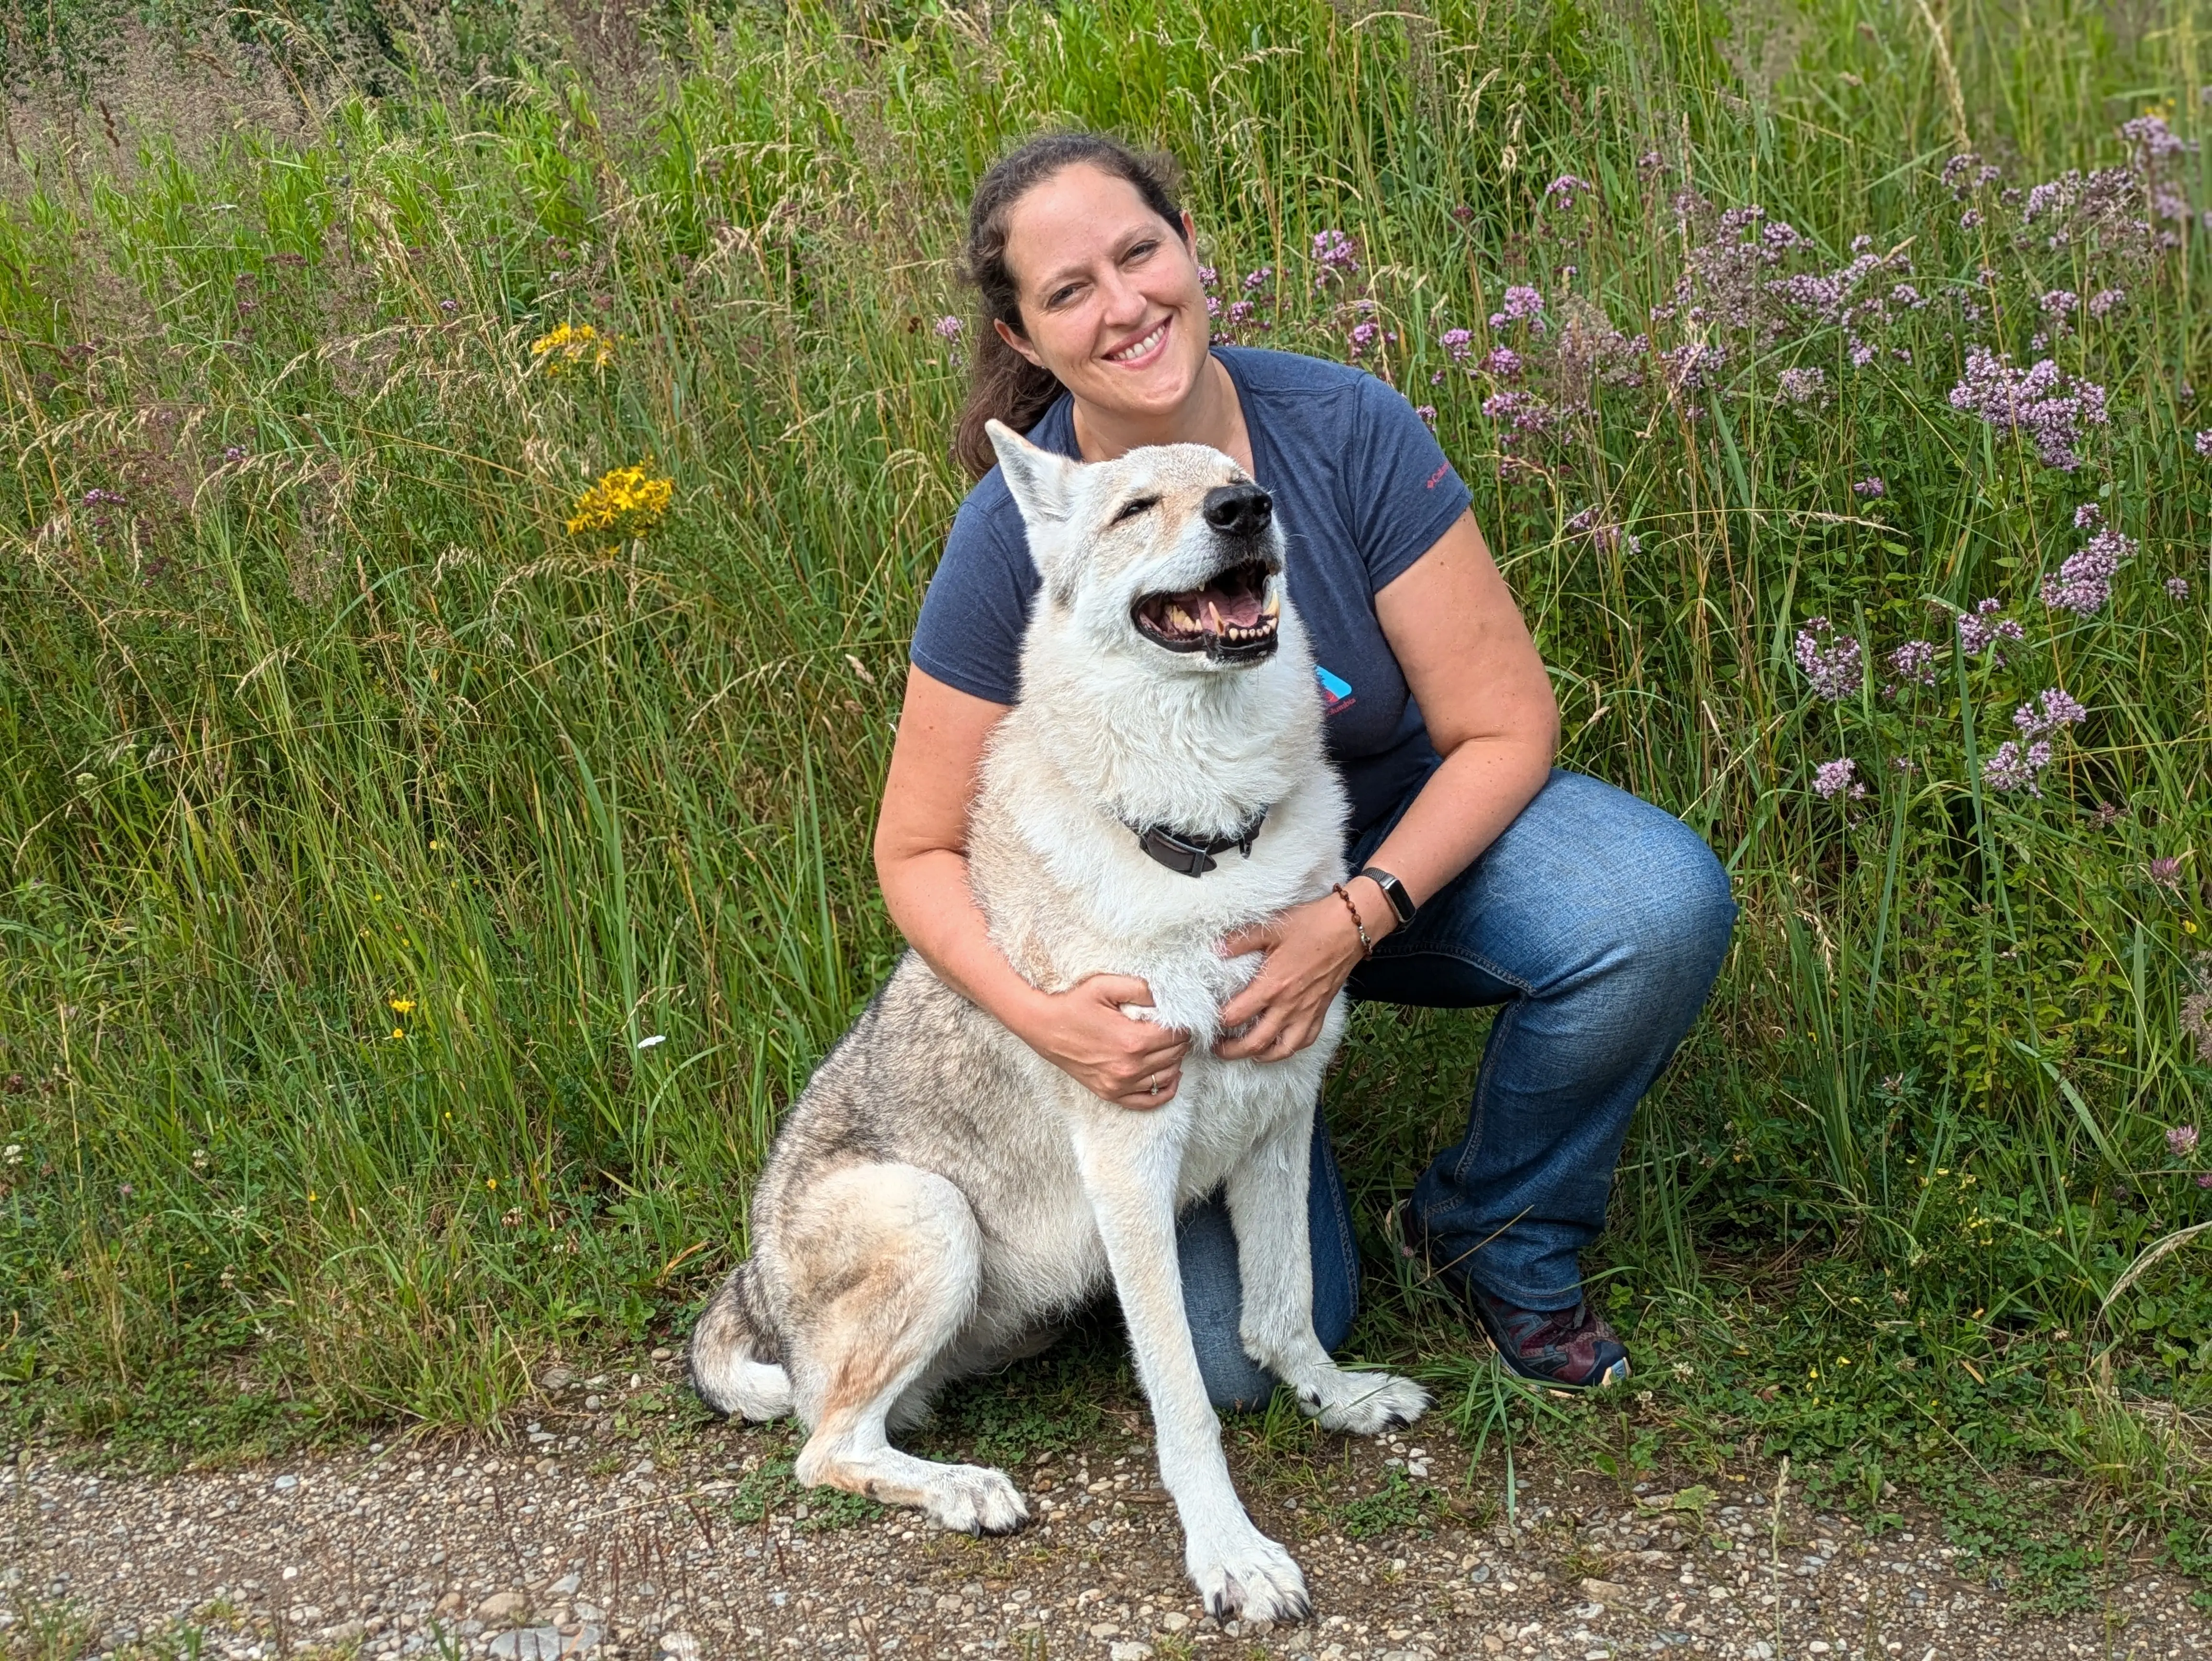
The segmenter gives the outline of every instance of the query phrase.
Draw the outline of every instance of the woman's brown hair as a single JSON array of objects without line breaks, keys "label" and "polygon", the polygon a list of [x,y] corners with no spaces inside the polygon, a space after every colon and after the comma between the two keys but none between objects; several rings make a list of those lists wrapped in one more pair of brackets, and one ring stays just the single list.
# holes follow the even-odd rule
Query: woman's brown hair
[{"label": "woman's brown hair", "polygon": [[1167,157],[1146,157],[1111,138],[1085,132],[1061,132],[1034,137],[994,164],[979,183],[971,201],[962,275],[978,292],[982,316],[975,336],[970,388],[956,430],[953,454],[972,476],[980,479],[997,461],[984,425],[994,417],[1020,433],[1028,431],[1064,389],[1054,374],[1021,356],[997,334],[996,321],[1024,336],[1017,283],[1006,261],[1007,219],[1014,204],[1031,190],[1071,166],[1087,165],[1127,182],[1148,207],[1181,236],[1182,212],[1174,199],[1175,169]]}]

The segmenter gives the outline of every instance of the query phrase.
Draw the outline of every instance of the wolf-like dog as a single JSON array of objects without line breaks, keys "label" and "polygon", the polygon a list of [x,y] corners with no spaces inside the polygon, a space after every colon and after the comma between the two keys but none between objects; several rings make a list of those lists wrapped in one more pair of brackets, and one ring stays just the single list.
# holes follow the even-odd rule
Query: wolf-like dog
[{"label": "wolf-like dog", "polygon": [[1287,1059],[1223,1061],[1211,1055],[1221,1007],[1260,967],[1259,955],[1223,956],[1224,936],[1322,895],[1342,879],[1343,789],[1324,755],[1313,659],[1285,592],[1283,537],[1267,495],[1223,453],[1196,444],[1145,447],[1097,465],[1051,455],[995,423],[989,429],[1042,580],[1021,654],[1021,697],[989,739],[970,813],[969,879],[996,945],[1032,984],[1055,992],[1102,971],[1142,977],[1155,1005],[1124,1010],[1192,1036],[1179,1092],[1158,1110],[1133,1110],[1097,1098],[945,983],[911,950],[795,1103],[763,1173],[750,1211],[750,1251],[697,1322],[688,1352],[694,1388],[713,1409],[758,1421],[795,1412],[809,1429],[797,1477],[915,1508],[948,1529],[1002,1533],[1026,1520],[1024,1499],[1000,1470],[927,1462],[891,1447],[886,1433],[917,1423],[939,1385],[1036,1351],[1066,1315],[1111,1281],[1155,1421],[1160,1475],[1185,1528],[1187,1569],[1212,1614],[1280,1621],[1309,1609],[1300,1568],[1251,1522],[1232,1487],[1184,1311],[1175,1235],[1177,1213],[1224,1187],[1240,1253],[1243,1346],[1328,1427],[1370,1434],[1415,1420],[1429,1397],[1410,1380],[1337,1368],[1314,1335],[1307,1195],[1311,1116],[1345,1019],[1340,994],[1317,1042]]}]

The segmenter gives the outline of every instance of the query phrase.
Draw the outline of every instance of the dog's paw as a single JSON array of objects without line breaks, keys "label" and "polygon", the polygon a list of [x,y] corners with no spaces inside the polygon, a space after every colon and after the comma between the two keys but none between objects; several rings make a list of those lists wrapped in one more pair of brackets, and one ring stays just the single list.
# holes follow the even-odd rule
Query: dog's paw
[{"label": "dog's paw", "polygon": [[1370,1436],[1415,1422],[1431,1403],[1429,1393],[1415,1382],[1393,1375],[1332,1369],[1302,1383],[1297,1392],[1301,1409],[1329,1430]]},{"label": "dog's paw", "polygon": [[1010,1479],[997,1469],[973,1465],[946,1465],[933,1478],[921,1506],[931,1520],[947,1530],[974,1534],[1000,1535],[1012,1532],[1028,1520],[1027,1505]]},{"label": "dog's paw", "polygon": [[1303,1619],[1311,1609],[1302,1571],[1285,1548],[1247,1524],[1239,1536],[1228,1542],[1202,1542],[1194,1536],[1187,1544],[1186,1566],[1208,1613],[1222,1620],[1285,1621]]}]

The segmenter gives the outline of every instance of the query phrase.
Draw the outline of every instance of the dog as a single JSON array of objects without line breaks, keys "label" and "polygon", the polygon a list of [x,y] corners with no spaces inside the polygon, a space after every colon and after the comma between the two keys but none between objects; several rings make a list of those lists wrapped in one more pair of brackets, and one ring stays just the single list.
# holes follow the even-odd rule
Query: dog
[{"label": "dog", "polygon": [[1000,1470],[924,1461],[892,1447],[887,1433],[919,1423],[935,1390],[1043,1348],[1067,1314],[1111,1282],[1157,1432],[1160,1479],[1179,1511],[1189,1575],[1212,1615],[1277,1621],[1309,1612],[1303,1573],[1249,1518],[1234,1489],[1196,1359],[1179,1284],[1177,1213],[1224,1187],[1241,1259],[1241,1343],[1327,1428],[1369,1434],[1413,1421],[1429,1399],[1411,1380],[1336,1367],[1315,1336],[1307,1215],[1311,1116],[1346,1016],[1340,994],[1316,1043],[1273,1063],[1213,1057],[1220,1008],[1259,969],[1260,955],[1223,956],[1224,937],[1329,891],[1342,878],[1343,789],[1324,755],[1313,657],[1284,590],[1284,540],[1268,496],[1224,454],[1200,445],[1152,446],[1091,465],[1046,453],[995,422],[989,429],[1042,581],[1021,654],[1021,697],[988,741],[969,819],[969,883],[997,946],[1033,985],[1056,992],[1101,971],[1142,977],[1155,1004],[1123,1012],[1191,1035],[1179,1092],[1155,1110],[1128,1110],[1093,1095],[951,989],[910,950],[793,1105],[760,1179],[750,1214],[750,1250],[697,1322],[687,1353],[693,1388],[713,1410],[760,1421],[795,1413],[809,1430],[796,1476],[921,1511],[945,1529],[1004,1533],[1027,1519],[1024,1497]]}]

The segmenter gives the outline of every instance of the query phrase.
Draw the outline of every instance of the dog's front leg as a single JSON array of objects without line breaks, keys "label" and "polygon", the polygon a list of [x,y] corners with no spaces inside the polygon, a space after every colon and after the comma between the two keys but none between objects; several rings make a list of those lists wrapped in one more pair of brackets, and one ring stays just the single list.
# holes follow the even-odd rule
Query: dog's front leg
[{"label": "dog's front leg", "polygon": [[1329,1429],[1369,1435],[1415,1421],[1429,1404],[1428,1392],[1410,1380],[1382,1373],[1353,1372],[1336,1366],[1314,1333],[1309,1200],[1313,1107],[1310,1096],[1303,1110],[1291,1113],[1229,1172],[1224,1187],[1237,1247],[1242,1299],[1239,1339],[1249,1355],[1292,1388],[1303,1410]]},{"label": "dog's front leg", "polygon": [[1274,1621],[1300,1618],[1310,1609],[1302,1573],[1286,1552],[1253,1525],[1234,1489],[1223,1452],[1218,1421],[1205,1391],[1182,1299],[1172,1210],[1181,1143],[1167,1124],[1114,1125],[1078,1141],[1082,1171],[1121,1300],[1139,1378],[1152,1410],[1162,1482],[1174,1500],[1185,1531],[1187,1570],[1212,1615]]}]

